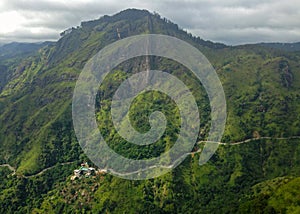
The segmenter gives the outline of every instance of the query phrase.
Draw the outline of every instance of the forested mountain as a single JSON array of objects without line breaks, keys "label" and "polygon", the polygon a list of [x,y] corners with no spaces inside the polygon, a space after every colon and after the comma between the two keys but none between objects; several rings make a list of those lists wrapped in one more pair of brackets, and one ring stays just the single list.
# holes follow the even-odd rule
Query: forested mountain
[{"label": "forested mountain", "polygon": [[296,43],[261,43],[260,45],[267,47],[268,47],[281,50],[286,51],[294,52],[299,51],[300,51],[300,43],[298,42]]},{"label": "forested mountain", "polygon": [[43,47],[49,45],[51,45],[51,42],[35,43],[20,43],[15,42],[11,43],[0,46],[0,92],[7,82],[9,82],[13,75],[14,71],[21,61],[26,58],[30,56],[32,56],[38,54],[38,50]]},{"label": "forested mountain", "polygon": [[[300,149],[300,52],[257,45],[230,46],[203,40],[184,31],[177,25],[166,19],[144,10],[129,9],[112,16],[104,16],[97,20],[82,22],[80,26],[71,28],[62,33],[58,42],[25,46],[18,44],[0,47],[0,205],[0,213],[300,213],[300,205]],[[222,141],[216,153],[207,164],[199,167],[199,153],[195,152],[202,148],[203,143],[198,144],[182,164],[171,172],[157,178],[139,181],[126,180],[106,174],[71,181],[70,177],[79,164],[86,161],[92,164],[83,152],[75,136],[72,119],[72,97],[76,81],[86,62],[100,50],[110,44],[123,38],[148,33],[169,35],[185,41],[197,48],[206,56],[216,70],[223,85],[227,103],[227,121]],[[206,92],[190,71],[182,65],[169,59],[151,56],[132,59],[121,64],[108,75],[99,89],[96,106],[96,116],[99,129],[112,148],[121,155],[131,158],[143,159],[157,156],[171,147],[178,136],[180,127],[179,114],[175,102],[160,92],[144,93],[133,102],[130,115],[132,124],[138,131],[145,132],[149,130],[148,116],[155,111],[162,111],[168,120],[168,126],[162,138],[155,144],[143,147],[135,146],[127,142],[118,135],[109,116],[112,96],[122,81],[141,70],[152,69],[168,72],[182,80],[192,92],[199,107],[201,121],[198,141],[205,141],[210,127],[210,107]]]},{"label": "forested mountain", "polygon": [[19,58],[24,58],[35,53],[36,52],[42,47],[43,47],[47,45],[51,45],[52,43],[52,42],[32,43],[25,43],[11,42],[13,43],[5,44],[2,46],[0,46],[1,47],[0,52],[0,59],[2,60],[6,59]]}]

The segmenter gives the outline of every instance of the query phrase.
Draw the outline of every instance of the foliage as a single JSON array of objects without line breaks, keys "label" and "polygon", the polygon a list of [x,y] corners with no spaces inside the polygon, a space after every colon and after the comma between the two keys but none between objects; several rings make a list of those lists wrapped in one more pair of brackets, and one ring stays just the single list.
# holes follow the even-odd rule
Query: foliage
[{"label": "foliage", "polygon": [[[13,176],[7,167],[0,167],[0,213],[295,213],[299,212],[299,194],[300,150],[299,139],[290,136],[300,136],[300,111],[299,92],[300,86],[299,53],[275,50],[259,46],[245,46],[231,47],[202,40],[184,32],[175,24],[166,19],[161,19],[159,15],[137,10],[126,10],[114,16],[105,16],[97,20],[82,23],[80,27],[74,28],[54,44],[43,46],[37,53],[17,58],[9,58],[0,61],[0,163],[8,163],[17,168],[17,174]],[[198,166],[199,154],[191,155],[176,169],[161,177],[144,181],[129,181],[107,175],[70,182],[70,176],[77,165],[58,165],[62,162],[87,160],[77,142],[73,129],[71,110],[72,93],[79,74],[88,59],[105,46],[119,39],[118,32],[122,38],[143,33],[157,33],[170,35],[184,40],[198,48],[206,55],[216,70],[222,82],[226,96],[228,117],[225,132],[222,141],[229,144],[220,146],[217,152],[205,166]],[[137,96],[131,107],[130,118],[133,125],[138,131],[144,132],[149,130],[148,116],[154,111],[161,110],[168,120],[168,126],[163,136],[157,144],[146,147],[138,147],[124,141],[114,129],[109,113],[112,95],[121,82],[131,75],[147,68],[146,57],[139,57],[123,63],[111,72],[100,87],[97,99],[97,121],[101,132],[114,150],[128,157],[140,159],[157,156],[172,146],[180,128],[179,112],[174,102],[165,95],[157,92],[148,92]],[[191,90],[199,107],[201,120],[198,140],[206,139],[210,125],[210,110],[208,98],[199,81],[183,66],[171,60],[159,57],[149,57],[151,70],[160,70],[171,73],[183,81]],[[258,138],[244,144],[228,145],[249,138]],[[55,166],[39,176],[40,171],[50,166]],[[269,135],[270,139],[258,139]]]}]

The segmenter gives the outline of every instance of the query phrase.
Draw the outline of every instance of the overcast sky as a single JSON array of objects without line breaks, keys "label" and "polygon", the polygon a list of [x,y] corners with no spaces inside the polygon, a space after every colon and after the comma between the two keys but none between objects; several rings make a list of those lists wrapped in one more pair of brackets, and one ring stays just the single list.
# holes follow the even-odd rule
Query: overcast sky
[{"label": "overcast sky", "polygon": [[261,42],[296,42],[300,41],[300,0],[186,0],[128,0],[124,1],[118,0],[10,0],[0,0],[0,43],[11,41],[16,41],[31,42],[49,40],[58,40],[60,32],[70,27],[80,25],[80,22],[99,18],[104,15],[112,15],[122,10],[129,8],[134,8],[145,9],[158,12],[161,16],[165,17],[174,22],[184,29],[204,39],[220,42],[227,44],[239,44]]}]

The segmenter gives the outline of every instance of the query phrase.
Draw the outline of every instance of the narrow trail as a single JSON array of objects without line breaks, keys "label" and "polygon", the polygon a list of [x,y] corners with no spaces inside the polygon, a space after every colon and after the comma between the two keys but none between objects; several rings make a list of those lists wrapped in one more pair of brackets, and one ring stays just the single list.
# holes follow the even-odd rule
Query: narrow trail
[{"label": "narrow trail", "polygon": [[[290,137],[281,137],[277,138],[271,137],[266,137],[252,138],[237,142],[228,143],[218,142],[211,142],[213,143],[217,143],[220,145],[227,145],[231,146],[238,145],[255,141],[265,139],[281,140],[300,139],[300,136],[292,136]],[[30,178],[39,176],[43,174],[47,171],[56,167],[60,165],[60,166],[72,164],[78,161],[73,161],[71,162],[66,162],[62,163],[52,166],[46,168],[39,172],[35,174],[26,176],[27,175],[20,175],[25,178]],[[177,163],[179,161],[189,155],[193,155],[202,151],[200,148],[199,150],[192,152],[187,153],[178,158],[176,162],[171,165],[166,166],[162,165],[154,165],[149,168],[159,168],[157,167],[169,169],[174,167]],[[148,168],[146,169],[141,169],[136,171],[125,173],[119,173],[111,169],[107,169],[111,172],[116,175],[123,176],[139,173],[148,170]],[[11,171],[13,172],[12,175],[16,175],[16,168],[7,163],[5,164],[1,164],[0,167],[6,167]],[[196,144],[208,143],[210,141],[200,141]]]}]

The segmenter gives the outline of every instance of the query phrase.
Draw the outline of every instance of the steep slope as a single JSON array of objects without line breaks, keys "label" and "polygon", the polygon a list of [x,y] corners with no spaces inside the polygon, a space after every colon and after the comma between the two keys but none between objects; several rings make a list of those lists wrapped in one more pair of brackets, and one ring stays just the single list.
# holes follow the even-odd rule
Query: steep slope
[{"label": "steep slope", "polygon": [[[22,59],[20,63],[13,63],[10,69],[5,68],[1,70],[14,73],[0,91],[0,164],[7,163],[16,168],[16,176],[7,177],[10,173],[6,167],[0,167],[0,176],[4,181],[1,185],[1,211],[18,212],[70,212],[75,211],[111,212],[118,213],[122,212],[203,213],[214,213],[254,212],[264,209],[268,212],[280,212],[285,205],[275,205],[282,197],[282,191],[291,187],[279,182],[276,187],[280,186],[281,190],[270,192],[261,205],[263,209],[258,208],[257,200],[264,196],[264,191],[259,192],[256,187],[272,181],[278,177],[285,177],[291,181],[296,180],[291,185],[298,185],[300,161],[299,153],[300,149],[299,139],[295,137],[300,135],[300,103],[299,96],[300,82],[299,61],[300,57],[299,53],[280,51],[258,46],[245,46],[231,47],[202,40],[184,32],[175,24],[147,11],[131,9],[112,16],[105,16],[97,20],[82,23],[79,27],[66,30],[59,41],[39,49],[38,54]],[[74,87],[79,74],[87,61],[103,47],[122,38],[147,33],[171,35],[186,41],[198,48],[205,54],[215,68],[222,82],[227,99],[228,115],[225,133],[222,141],[229,145],[223,145],[208,163],[200,168],[198,164],[199,154],[193,154],[179,167],[162,177],[145,181],[127,181],[107,175],[91,179],[70,182],[68,176],[79,162],[87,160],[76,139],[72,125],[71,102]],[[100,89],[97,105],[98,110],[97,115],[99,127],[112,148],[124,156],[140,159],[156,156],[171,147],[178,134],[178,110],[171,100],[159,93],[143,94],[132,106],[132,121],[137,130],[144,132],[149,129],[147,115],[156,110],[162,110],[170,123],[164,136],[156,145],[141,149],[128,144],[116,134],[109,116],[111,96],[121,82],[130,75],[149,66],[144,56],[121,64],[107,77]],[[201,114],[201,129],[198,140],[205,140],[209,127],[209,117],[210,109],[205,91],[186,68],[165,58],[150,57],[150,68],[169,72],[178,77],[190,87],[198,103]],[[291,207],[291,211],[299,209],[287,199],[284,203]],[[235,145],[229,143],[252,139],[248,143]],[[34,176],[47,167],[53,167],[42,175]],[[73,165],[57,165],[61,163],[75,161]],[[258,140],[262,137],[270,138]]]},{"label": "steep slope", "polygon": [[[128,10],[111,17],[105,16],[98,20],[87,22],[83,22],[80,27],[74,28],[63,36],[57,43],[40,50],[39,55],[31,58],[24,59],[17,68],[19,74],[8,83],[1,93],[1,104],[7,107],[1,110],[1,120],[3,125],[0,132],[0,138],[3,150],[1,156],[2,162],[9,162],[18,167],[18,171],[23,172],[27,171],[30,173],[60,161],[73,159],[79,156],[78,152],[79,148],[74,136],[71,123],[70,107],[73,89],[76,80],[80,72],[87,60],[105,46],[119,39],[117,29],[121,37],[125,37],[142,33],[163,33],[185,38],[191,42],[198,41],[197,45],[206,47],[214,45],[212,42],[206,42],[198,38],[195,38],[178,29],[178,26],[166,20],[161,20],[158,15],[153,15],[146,11],[132,10]],[[58,140],[58,135],[69,140],[65,144],[67,148],[61,152],[71,153],[75,150],[76,152],[66,159],[64,155],[53,152],[63,145],[62,140]],[[57,126],[66,129],[66,136],[62,136],[61,130],[58,130]],[[77,148],[69,148],[71,144]],[[225,45],[215,45],[216,47]],[[67,121],[62,118],[68,118]]]}]

